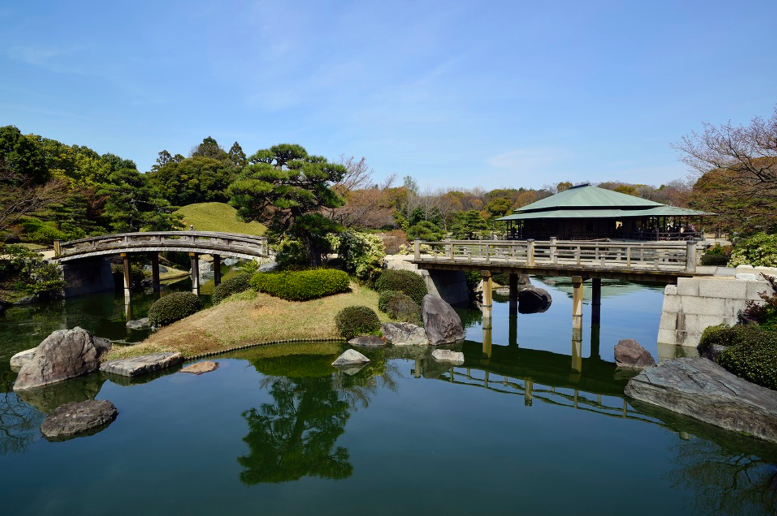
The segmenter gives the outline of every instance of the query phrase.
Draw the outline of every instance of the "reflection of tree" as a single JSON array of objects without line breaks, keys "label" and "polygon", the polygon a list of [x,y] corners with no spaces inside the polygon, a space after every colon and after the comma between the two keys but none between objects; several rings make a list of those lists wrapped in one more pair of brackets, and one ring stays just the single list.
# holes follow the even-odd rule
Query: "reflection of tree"
[{"label": "reflection of tree", "polygon": [[344,432],[345,424],[350,416],[347,403],[333,386],[333,376],[320,377],[292,378],[268,378],[270,393],[275,400],[275,404],[263,404],[259,410],[253,409],[243,412],[251,430],[244,440],[249,446],[249,455],[238,458],[239,463],[245,468],[240,477],[243,482],[249,484],[292,481],[307,475],[335,479],[347,478],[353,473],[347,449],[340,447],[334,448],[335,442]]},{"label": "reflection of tree", "polygon": [[38,428],[45,416],[19,399],[15,393],[11,392],[0,393],[0,455],[21,452],[31,444],[39,435]]},{"label": "reflection of tree", "polygon": [[669,474],[675,488],[691,489],[695,494],[695,512],[699,514],[728,514],[732,515],[777,514],[777,466],[753,455],[732,451],[706,439],[694,439],[689,442],[682,442],[677,445],[677,469]]}]

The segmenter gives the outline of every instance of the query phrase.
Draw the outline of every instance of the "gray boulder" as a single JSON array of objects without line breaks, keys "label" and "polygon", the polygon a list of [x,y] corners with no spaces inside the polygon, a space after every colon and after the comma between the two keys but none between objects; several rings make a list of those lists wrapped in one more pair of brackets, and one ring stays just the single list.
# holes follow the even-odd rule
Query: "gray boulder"
[{"label": "gray boulder", "polygon": [[394,323],[390,322],[381,324],[382,332],[387,342],[396,346],[424,346],[430,344],[425,329],[416,325],[409,323]]},{"label": "gray boulder", "polygon": [[425,332],[431,345],[436,345],[455,342],[464,339],[465,333],[460,317],[450,305],[442,299],[431,294],[427,294],[423,299],[421,309]]},{"label": "gray boulder", "polygon": [[368,363],[370,360],[365,356],[357,351],[352,349],[348,349],[335,360],[332,365],[336,367],[345,367]]},{"label": "gray boulder", "polygon": [[19,372],[23,366],[23,365],[32,360],[35,354],[36,348],[32,348],[27,350],[22,351],[12,356],[10,360],[10,366],[11,370],[15,372]]},{"label": "gray boulder", "polygon": [[100,367],[101,371],[131,378],[145,374],[161,370],[179,364],[184,361],[181,353],[175,353],[159,353],[140,356],[127,359],[121,359],[104,362]]},{"label": "gray boulder", "polygon": [[371,348],[382,347],[386,344],[380,337],[372,335],[367,336],[362,336],[356,337],[348,341],[349,344],[360,347],[367,347]]},{"label": "gray boulder", "polygon": [[70,402],[60,406],[49,414],[41,425],[41,431],[46,438],[53,441],[60,441],[83,434],[91,435],[107,427],[118,415],[117,408],[108,400],[89,400],[81,402]]},{"label": "gray boulder", "polygon": [[188,373],[192,374],[199,375],[209,372],[215,371],[218,367],[219,363],[212,361],[202,361],[187,366],[182,368],[179,372],[182,373]]},{"label": "gray boulder", "polygon": [[540,313],[547,311],[552,303],[552,298],[547,290],[531,285],[527,285],[518,291],[518,311],[523,314]]},{"label": "gray boulder", "polygon": [[651,354],[646,350],[636,341],[632,339],[621,339],[614,348],[614,356],[617,368],[631,368],[640,369],[655,365],[655,361]]},{"label": "gray boulder", "polygon": [[131,330],[144,330],[150,328],[150,323],[148,318],[142,318],[135,320],[131,320],[126,323],[126,327]]},{"label": "gray boulder", "polygon": [[432,352],[432,357],[436,360],[440,362],[447,362],[451,363],[455,365],[460,365],[464,364],[465,360],[463,352],[458,352],[445,349],[437,349]]},{"label": "gray boulder", "polygon": [[679,358],[661,363],[655,367],[645,369],[625,386],[625,394],[631,398],[689,416],[728,430],[745,433],[777,444],[777,396],[774,391],[751,383],[730,373],[710,360],[703,358]]},{"label": "gray boulder", "polygon": [[36,348],[34,357],[23,365],[20,370],[14,387],[15,391],[35,388],[69,379],[98,370],[100,366],[99,358],[110,349],[111,343],[105,339],[94,337],[87,331],[79,327],[75,327],[71,330],[57,330],[51,334]]}]

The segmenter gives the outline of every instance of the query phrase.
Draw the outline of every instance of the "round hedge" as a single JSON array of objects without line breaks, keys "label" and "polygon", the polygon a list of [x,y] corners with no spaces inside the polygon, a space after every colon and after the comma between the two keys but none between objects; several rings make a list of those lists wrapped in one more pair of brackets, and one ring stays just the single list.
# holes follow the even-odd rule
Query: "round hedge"
[{"label": "round hedge", "polygon": [[361,335],[372,334],[377,334],[380,330],[380,322],[376,313],[370,308],[366,306],[350,306],[342,309],[335,317],[335,321],[338,331],[342,337],[348,340]]},{"label": "round hedge", "polygon": [[250,282],[251,274],[243,273],[232,277],[224,281],[215,288],[213,295],[213,303],[215,304],[219,303],[231,295],[245,291],[251,288]]},{"label": "round hedge", "polygon": [[420,307],[414,300],[404,293],[395,291],[381,291],[378,305],[380,310],[386,313],[393,319],[418,325],[421,325],[421,311]]},{"label": "round hedge", "polygon": [[311,270],[256,273],[250,280],[251,287],[258,291],[266,293],[273,296],[292,301],[304,301],[345,292],[350,288],[350,280],[347,274],[343,271],[331,269],[313,269]]},{"label": "round hedge", "polygon": [[189,316],[202,309],[202,304],[199,298],[196,294],[189,292],[177,292],[165,296],[156,301],[151,307],[148,314],[149,322],[152,326],[157,327],[165,326]]},{"label": "round hedge", "polygon": [[406,294],[418,304],[421,304],[424,296],[428,294],[428,290],[422,277],[410,271],[404,270],[394,270],[390,269],[382,272],[375,285],[376,290],[379,292],[390,290],[402,292]]}]

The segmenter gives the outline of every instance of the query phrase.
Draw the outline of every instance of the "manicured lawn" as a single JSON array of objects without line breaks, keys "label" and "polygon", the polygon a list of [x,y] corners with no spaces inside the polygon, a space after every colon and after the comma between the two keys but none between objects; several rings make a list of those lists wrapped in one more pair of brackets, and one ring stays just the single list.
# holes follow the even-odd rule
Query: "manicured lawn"
[{"label": "manicured lawn", "polygon": [[237,219],[236,209],[224,203],[214,203],[199,203],[182,207],[176,213],[182,215],[186,230],[193,224],[195,230],[204,231],[212,231],[245,234],[259,236],[264,236],[267,227],[257,222],[246,223]]}]

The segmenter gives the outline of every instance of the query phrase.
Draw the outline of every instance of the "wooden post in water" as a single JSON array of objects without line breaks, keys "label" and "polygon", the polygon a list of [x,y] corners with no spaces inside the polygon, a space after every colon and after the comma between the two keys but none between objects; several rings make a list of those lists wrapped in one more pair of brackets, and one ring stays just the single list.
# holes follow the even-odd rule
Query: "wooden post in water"
[{"label": "wooden post in water", "polygon": [[591,324],[596,326],[600,325],[601,292],[601,278],[592,278],[592,313]]},{"label": "wooden post in water", "polygon": [[525,379],[525,390],[524,394],[525,400],[525,406],[531,406],[533,403],[533,380],[529,379]]},{"label": "wooden post in water", "polygon": [[215,255],[214,253],[213,258],[214,282],[216,286],[220,285],[221,281],[221,262],[220,255]]},{"label": "wooden post in water", "polygon": [[198,296],[200,292],[199,281],[199,261],[197,253],[191,252],[189,253],[191,264],[191,268],[192,292]]},{"label": "wooden post in water", "polygon": [[130,265],[129,258],[127,253],[120,253],[123,263],[123,271],[124,289],[125,303],[131,298],[131,286]]},{"label": "wooden post in water", "polygon": [[483,287],[483,302],[482,307],[484,326],[486,325],[486,319],[489,319],[489,327],[492,314],[492,297],[493,283],[490,271],[486,270],[481,271]]},{"label": "wooden post in water", "polygon": [[512,318],[517,317],[518,309],[518,273],[509,273],[509,316]]},{"label": "wooden post in water", "polygon": [[581,340],[582,336],[582,328],[583,292],[583,278],[580,276],[572,276],[573,290],[573,303],[572,307],[573,311],[573,339]]},{"label": "wooden post in water", "polygon": [[150,256],[151,260],[152,272],[152,288],[154,293],[160,292],[160,280],[159,261],[158,252],[152,252]]},{"label": "wooden post in water", "polygon": [[491,358],[492,352],[492,333],[491,318],[485,318],[485,316],[483,320],[482,333],[482,356],[486,358]]}]

